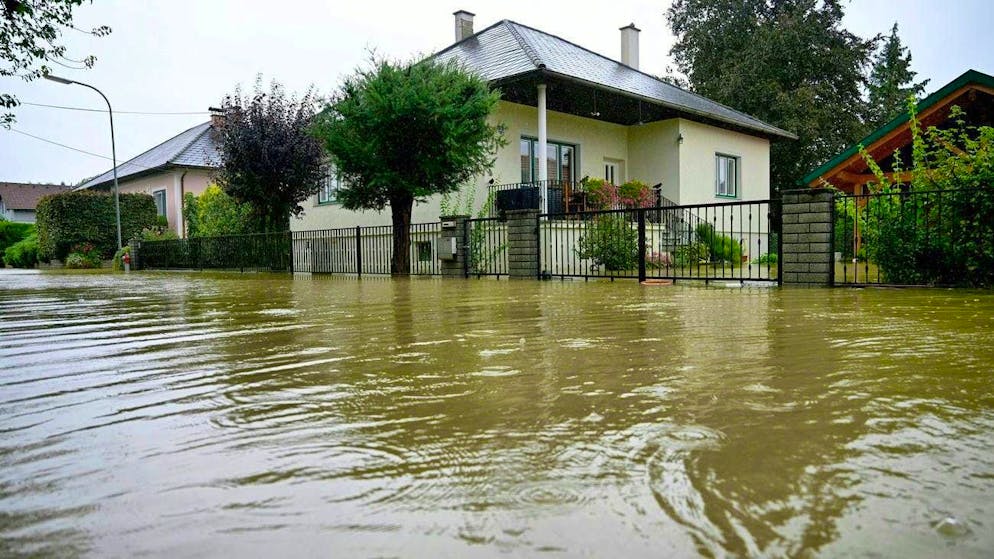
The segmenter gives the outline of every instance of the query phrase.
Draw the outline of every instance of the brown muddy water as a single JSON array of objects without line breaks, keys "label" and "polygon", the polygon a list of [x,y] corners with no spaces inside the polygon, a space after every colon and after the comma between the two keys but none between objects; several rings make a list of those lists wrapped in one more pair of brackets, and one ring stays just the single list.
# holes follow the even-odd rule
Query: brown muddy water
[{"label": "brown muddy water", "polygon": [[596,283],[412,280],[162,273],[81,275],[5,272],[0,279],[0,556],[314,556],[365,557],[559,556],[632,557],[732,556],[985,556],[994,548],[994,293],[936,290],[784,290],[765,288],[642,287],[633,282]]}]

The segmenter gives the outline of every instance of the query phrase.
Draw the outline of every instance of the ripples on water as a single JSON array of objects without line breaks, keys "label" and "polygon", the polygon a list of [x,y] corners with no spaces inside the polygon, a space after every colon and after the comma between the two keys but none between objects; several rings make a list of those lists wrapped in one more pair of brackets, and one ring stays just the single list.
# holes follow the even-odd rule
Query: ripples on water
[{"label": "ripples on water", "polygon": [[994,361],[994,296],[988,293],[914,290],[742,290],[642,287],[633,284],[302,278],[276,276],[7,274],[0,276],[0,555],[254,555],[427,556],[558,554],[564,556],[808,555],[981,556],[993,549],[994,486],[992,365]]}]

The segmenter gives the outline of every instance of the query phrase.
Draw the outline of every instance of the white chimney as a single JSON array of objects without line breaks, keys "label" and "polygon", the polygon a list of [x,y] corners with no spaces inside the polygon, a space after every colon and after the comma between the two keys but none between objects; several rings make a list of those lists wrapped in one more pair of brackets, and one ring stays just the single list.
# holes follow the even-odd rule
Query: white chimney
[{"label": "white chimney", "polygon": [[627,26],[620,28],[621,34],[621,62],[626,65],[637,70],[639,67],[639,36],[640,30],[634,26],[634,22]]},{"label": "white chimney", "polygon": [[458,42],[474,34],[473,27],[473,22],[474,14],[464,10],[460,10],[455,12],[454,11],[455,25],[455,41]]}]

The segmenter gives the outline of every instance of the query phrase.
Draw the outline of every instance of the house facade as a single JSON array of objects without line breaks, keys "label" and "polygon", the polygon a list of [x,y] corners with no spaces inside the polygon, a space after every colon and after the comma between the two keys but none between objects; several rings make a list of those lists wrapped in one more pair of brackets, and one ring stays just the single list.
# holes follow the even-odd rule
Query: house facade
[{"label": "house facade", "polygon": [[39,200],[45,196],[62,192],[72,188],[65,185],[17,183],[0,182],[0,216],[9,221],[25,223],[34,223],[36,219],[36,207]]},{"label": "house facade", "polygon": [[[212,182],[212,175],[220,160],[213,130],[219,125],[219,116],[215,115],[211,121],[197,125],[121,164],[116,168],[120,193],[146,193],[154,198],[158,214],[166,218],[169,229],[184,237],[186,229],[183,219],[183,198],[186,193],[201,194]],[[113,190],[113,170],[109,170],[81,184],[77,189],[88,189]]]},{"label": "house facade", "polygon": [[[765,199],[770,197],[769,158],[770,142],[797,138],[792,134],[713,101],[684,90],[638,70],[638,29],[631,25],[621,28],[621,62],[541,31],[506,19],[474,34],[472,13],[455,12],[456,43],[434,55],[440,61],[454,60],[483,77],[501,92],[502,99],[489,120],[504,127],[507,144],[497,152],[494,167],[465,188],[472,189],[474,212],[484,208],[498,191],[517,188],[537,188],[540,211],[556,211],[564,206],[555,198],[580,187],[584,178],[600,178],[619,185],[634,179],[654,186],[665,201],[682,205]],[[293,230],[310,230],[390,223],[389,207],[382,212],[344,210],[335,200],[336,181],[332,177],[322,191],[305,204],[305,215],[290,221]],[[440,196],[415,206],[413,222],[436,221],[442,212]]]}]

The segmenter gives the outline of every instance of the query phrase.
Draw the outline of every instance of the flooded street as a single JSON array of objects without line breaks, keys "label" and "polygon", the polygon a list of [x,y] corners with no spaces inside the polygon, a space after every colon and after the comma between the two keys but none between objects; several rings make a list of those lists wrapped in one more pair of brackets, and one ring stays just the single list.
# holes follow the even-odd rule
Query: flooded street
[{"label": "flooded street", "polygon": [[552,557],[813,556],[981,557],[994,547],[994,293],[976,291],[643,287],[632,281],[609,283],[314,277],[156,273],[121,275],[6,272],[0,278],[0,556],[331,556],[349,557],[548,556]]}]

